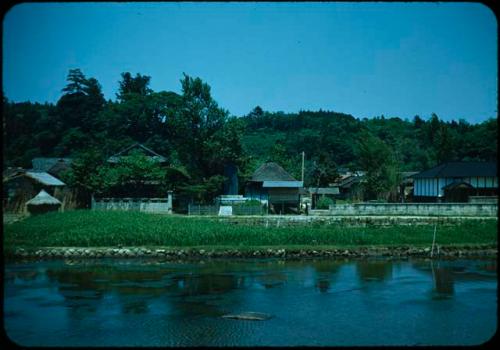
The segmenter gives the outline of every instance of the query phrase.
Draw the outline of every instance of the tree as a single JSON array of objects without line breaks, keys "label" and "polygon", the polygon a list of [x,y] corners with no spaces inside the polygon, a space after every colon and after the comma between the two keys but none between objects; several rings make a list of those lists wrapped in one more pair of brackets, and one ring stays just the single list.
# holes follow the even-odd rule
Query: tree
[{"label": "tree", "polygon": [[130,155],[121,157],[119,162],[115,165],[107,166],[101,169],[101,176],[107,179],[107,183],[104,183],[105,187],[101,188],[102,192],[110,192],[119,196],[128,195],[126,196],[140,197],[145,196],[145,194],[152,191],[157,192],[158,188],[160,193],[154,193],[157,195],[166,192],[167,180],[166,176],[167,172],[161,165],[143,154],[139,151],[133,151]]},{"label": "tree", "polygon": [[79,152],[74,159],[69,170],[61,175],[62,176],[62,180],[77,191],[77,197],[82,207],[90,207],[90,198],[93,193],[99,194],[104,192],[108,185],[106,181],[110,180],[104,175],[105,159],[104,155],[99,149],[93,148],[89,148],[84,151]]},{"label": "tree", "polygon": [[92,140],[95,133],[100,131],[105,126],[98,114],[103,110],[105,104],[105,100],[101,90],[101,86],[95,78],[91,78],[87,79],[79,69],[70,69],[67,79],[69,82],[66,87],[61,91],[65,92],[57,102],[57,113],[58,117],[61,121],[63,132],[71,128],[79,128]]},{"label": "tree", "polygon": [[211,96],[210,87],[199,78],[192,78],[185,74],[181,81],[182,91],[180,106],[167,121],[167,126],[171,132],[172,141],[181,161],[195,178],[206,178],[216,175],[222,175],[224,163],[229,162],[238,163],[242,150],[240,142],[240,136],[242,129],[240,122],[229,122],[229,113],[218,106]]},{"label": "tree", "polygon": [[313,169],[312,176],[313,177],[312,182],[315,187],[328,187],[330,183],[333,183],[338,177],[337,167],[335,163],[328,152],[320,152],[318,159],[314,161],[313,165]]},{"label": "tree", "polygon": [[365,181],[363,185],[365,199],[383,199],[387,200],[399,183],[398,174],[398,167],[393,157],[392,150],[380,139],[370,134],[366,133],[358,142],[356,156],[357,154],[358,164],[365,173]]},{"label": "tree", "polygon": [[81,71],[81,70],[77,68],[75,69],[70,69],[66,80],[69,82],[62,90],[65,94],[74,94],[81,93],[84,91],[84,87],[86,83],[86,79],[84,75]]},{"label": "tree", "polygon": [[454,146],[451,138],[449,134],[447,124],[442,124],[439,129],[436,135],[436,144],[435,148],[436,158],[437,163],[441,163],[454,160]]},{"label": "tree", "polygon": [[129,72],[121,73],[122,79],[119,83],[119,91],[116,95],[119,100],[123,101],[129,98],[134,95],[146,96],[153,91],[149,88],[151,77],[137,73],[134,78]]}]

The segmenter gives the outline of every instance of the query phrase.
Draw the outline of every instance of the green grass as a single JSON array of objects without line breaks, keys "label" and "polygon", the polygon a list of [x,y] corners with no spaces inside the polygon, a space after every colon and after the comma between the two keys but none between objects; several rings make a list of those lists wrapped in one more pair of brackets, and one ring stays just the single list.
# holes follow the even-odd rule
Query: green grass
[{"label": "green grass", "polygon": [[[237,225],[206,218],[155,215],[136,212],[100,211],[77,210],[63,213],[52,213],[28,218],[22,221],[4,226],[4,247],[60,247],[69,246],[78,247],[131,246],[216,247],[245,249],[260,246],[285,248],[290,246],[297,247],[342,247],[366,245],[431,245],[434,225],[376,227],[343,227],[339,225],[307,225],[288,228]],[[478,223],[473,221],[453,226],[437,226],[436,243],[440,245],[475,244],[495,244],[497,240],[497,221],[493,219]]]}]

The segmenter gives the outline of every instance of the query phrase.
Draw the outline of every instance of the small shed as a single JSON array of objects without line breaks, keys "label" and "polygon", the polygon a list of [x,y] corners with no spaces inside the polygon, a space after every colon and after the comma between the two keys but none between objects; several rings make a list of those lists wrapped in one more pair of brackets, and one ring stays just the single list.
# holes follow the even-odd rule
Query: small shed
[{"label": "small shed", "polygon": [[3,208],[4,212],[20,212],[24,211],[26,202],[38,194],[42,190],[53,196],[58,197],[61,201],[65,197],[63,189],[67,186],[63,182],[46,172],[41,172],[16,168],[14,169],[7,169],[3,174]]},{"label": "small shed", "polygon": [[33,215],[46,213],[52,211],[58,211],[61,206],[61,202],[57,199],[53,197],[43,190],[41,190],[36,196],[27,202],[26,201],[26,206],[29,213]]},{"label": "small shed", "polygon": [[313,208],[316,208],[318,200],[321,198],[329,198],[333,200],[340,194],[339,187],[335,186],[336,187],[312,187],[308,188],[308,191],[311,197],[312,203],[311,203]]}]

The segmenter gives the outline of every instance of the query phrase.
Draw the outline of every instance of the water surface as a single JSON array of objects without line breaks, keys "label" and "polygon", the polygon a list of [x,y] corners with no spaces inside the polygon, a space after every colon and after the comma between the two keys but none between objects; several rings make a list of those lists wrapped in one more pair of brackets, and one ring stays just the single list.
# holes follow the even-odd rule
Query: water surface
[{"label": "water surface", "polygon": [[[419,260],[305,260],[301,261],[265,260],[222,260],[178,263],[147,259],[102,260],[56,260],[41,262],[10,263],[5,266],[4,283],[4,326],[9,338],[20,345],[65,346],[256,346],[421,345],[467,345],[483,343],[492,337],[497,328],[497,260],[455,260],[441,261]],[[255,321],[226,319],[221,316],[246,311],[270,313],[274,317],[265,321]]]}]

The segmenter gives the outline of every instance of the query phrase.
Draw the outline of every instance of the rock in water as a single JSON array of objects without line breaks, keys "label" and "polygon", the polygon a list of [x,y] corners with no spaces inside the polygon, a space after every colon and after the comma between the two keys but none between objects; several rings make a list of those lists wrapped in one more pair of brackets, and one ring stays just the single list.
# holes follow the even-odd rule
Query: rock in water
[{"label": "rock in water", "polygon": [[272,318],[272,315],[263,313],[255,312],[241,312],[243,313],[233,314],[224,315],[221,317],[226,318],[232,319],[247,320],[256,320],[254,321],[266,320]]}]

